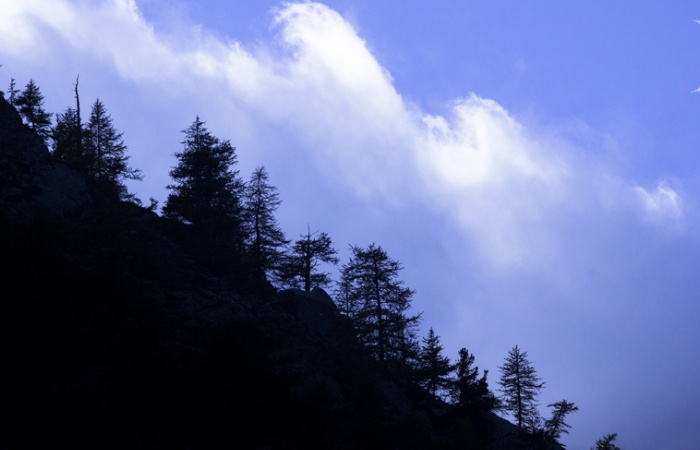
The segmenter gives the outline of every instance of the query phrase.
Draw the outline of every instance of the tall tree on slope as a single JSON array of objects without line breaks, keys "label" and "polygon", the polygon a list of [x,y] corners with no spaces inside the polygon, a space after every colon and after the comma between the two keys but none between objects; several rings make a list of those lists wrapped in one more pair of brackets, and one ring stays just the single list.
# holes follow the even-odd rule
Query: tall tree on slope
[{"label": "tall tree on slope", "polygon": [[404,286],[398,275],[402,267],[400,263],[390,258],[383,248],[372,243],[367,249],[356,246],[351,247],[353,255],[348,263],[343,265],[340,285],[343,286],[343,309],[351,313],[359,339],[376,359],[382,363],[389,362],[407,363],[414,355],[417,344],[415,340],[415,331],[420,315],[412,316],[408,314],[414,291]]},{"label": "tall tree on slope", "polygon": [[179,163],[169,172],[173,182],[166,187],[171,190],[162,211],[164,216],[185,224],[192,228],[186,234],[194,239],[193,249],[209,262],[211,267],[224,269],[224,266],[240,259],[244,252],[245,233],[243,225],[242,199],[245,185],[236,168],[237,156],[228,139],[223,141],[210,133],[201,119],[197,116],[193,123],[184,131],[183,150],[174,154]]},{"label": "tall tree on slope", "polygon": [[[104,188],[114,190],[120,199],[133,197],[128,191],[124,181],[128,179],[137,180],[142,179],[141,172],[137,169],[131,168],[128,164],[127,148],[123,140],[123,133],[117,132],[113,124],[112,118],[107,112],[103,103],[98,98],[93,104],[89,120],[84,130],[85,142],[85,151],[90,157],[92,164],[90,175]],[[79,121],[77,109],[75,115]]]},{"label": "tall tree on slope", "polygon": [[[39,88],[31,78],[25,88],[16,98],[14,103],[25,122],[34,131],[45,141],[50,137],[51,131],[51,114],[47,113],[43,107],[44,97]],[[11,104],[14,96],[12,84],[10,91]]]},{"label": "tall tree on slope", "polygon": [[544,385],[527,357],[527,352],[522,352],[516,344],[509,352],[504,365],[499,367],[501,374],[500,382],[504,409],[512,413],[519,427],[540,416],[537,410],[539,394]]},{"label": "tall tree on slope", "polygon": [[281,203],[276,187],[268,183],[269,176],[263,165],[255,169],[245,188],[243,211],[243,218],[248,237],[248,252],[256,274],[256,282],[259,286],[267,280],[267,274],[273,269],[279,267],[283,254],[282,248],[288,243],[275,218],[274,214]]},{"label": "tall tree on slope", "polygon": [[76,104],[75,108],[69,107],[62,113],[57,114],[56,119],[56,124],[52,131],[52,154],[54,158],[77,170],[85,175],[88,175],[89,169],[93,164],[88,153],[84,149],[84,142],[85,135],[84,126],[82,122],[80,102],[78,88],[78,79],[77,77],[74,86]]}]

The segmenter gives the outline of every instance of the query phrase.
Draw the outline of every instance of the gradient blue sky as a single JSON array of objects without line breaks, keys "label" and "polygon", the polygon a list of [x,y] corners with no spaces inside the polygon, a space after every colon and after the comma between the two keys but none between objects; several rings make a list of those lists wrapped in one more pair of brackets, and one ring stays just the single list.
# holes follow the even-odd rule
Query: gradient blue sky
[{"label": "gradient blue sky", "polygon": [[700,249],[700,93],[692,93],[700,84],[700,10],[696,2],[534,2],[486,0],[418,2],[351,0],[286,4],[273,1],[95,0],[3,0],[0,21],[0,83],[5,90],[12,76],[22,88],[31,77],[41,87],[49,112],[61,112],[73,103],[72,84],[79,73],[83,109],[100,97],[126,141],[133,165],[143,171],[145,180],[130,185],[140,198],[166,200],[168,176],[185,129],[199,115],[214,134],[237,146],[241,173],[246,180],[255,167],[264,164],[281,195],[280,224],[291,239],[311,229],[329,232],[345,262],[351,245],[379,244],[404,265],[402,279],[416,291],[414,310],[423,313],[421,333],[433,326],[452,359],[460,347],[468,347],[496,389],[500,363],[515,344],[527,352],[546,385],[541,397],[543,415],[549,415],[546,405],[565,398],[581,407],[571,418],[572,432],[562,440],[572,449],[589,449],[602,435],[616,432],[624,449],[695,449],[700,441],[699,389]]}]

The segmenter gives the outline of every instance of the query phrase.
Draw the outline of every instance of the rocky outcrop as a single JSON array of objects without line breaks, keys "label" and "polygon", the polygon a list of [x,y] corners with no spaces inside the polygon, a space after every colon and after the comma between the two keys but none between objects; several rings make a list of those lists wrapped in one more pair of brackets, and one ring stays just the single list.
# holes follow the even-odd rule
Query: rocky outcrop
[{"label": "rocky outcrop", "polygon": [[310,292],[306,292],[300,289],[288,289],[281,292],[280,295],[283,300],[285,307],[294,312],[296,319],[302,321],[307,327],[310,330],[317,333],[326,334],[343,326],[352,326],[347,323],[343,323],[345,318],[340,315],[337,307],[326,291],[318,287],[314,287]]},{"label": "rocky outcrop", "polygon": [[62,164],[52,161],[49,151],[44,141],[23,123],[17,111],[0,95],[0,172],[3,176],[0,180],[0,209],[8,219],[26,220],[39,213],[47,213],[51,215],[61,217],[64,213],[85,203],[89,198],[85,180],[76,173]]}]

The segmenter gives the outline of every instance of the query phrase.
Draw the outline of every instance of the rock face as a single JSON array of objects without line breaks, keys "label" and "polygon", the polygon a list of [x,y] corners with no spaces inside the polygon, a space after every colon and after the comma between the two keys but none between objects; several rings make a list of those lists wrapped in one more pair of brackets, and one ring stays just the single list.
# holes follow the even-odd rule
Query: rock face
[{"label": "rock face", "polygon": [[0,207],[8,218],[27,219],[39,212],[47,212],[52,215],[61,216],[68,210],[76,208],[87,201],[88,197],[85,180],[62,164],[54,163],[44,142],[23,123],[18,112],[0,95],[0,173],[4,174],[0,182]]},{"label": "rock face", "polygon": [[288,307],[295,311],[295,316],[305,324],[309,329],[317,333],[326,334],[343,326],[347,327],[351,326],[339,312],[337,307],[326,291],[319,287],[315,287],[308,293],[299,289],[289,289],[285,290],[280,293],[281,297],[288,303]]}]

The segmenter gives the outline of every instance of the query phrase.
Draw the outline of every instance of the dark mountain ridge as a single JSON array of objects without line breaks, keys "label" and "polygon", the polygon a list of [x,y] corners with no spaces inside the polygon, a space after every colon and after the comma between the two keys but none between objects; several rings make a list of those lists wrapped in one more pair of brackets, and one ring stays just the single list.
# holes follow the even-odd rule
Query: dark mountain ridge
[{"label": "dark mountain ridge", "polygon": [[186,227],[163,218],[147,208],[95,192],[80,174],[53,160],[42,139],[25,126],[16,111],[0,95],[0,244],[5,292],[0,304],[0,353],[3,357],[0,393],[0,449],[75,448],[188,449],[500,449],[537,448],[531,436],[496,415],[460,410],[428,394],[424,389],[368,357],[354,335],[351,321],[341,314],[326,291],[252,289],[244,266],[233,275],[220,272],[193,249]]}]

